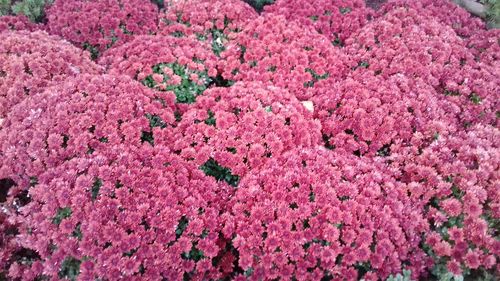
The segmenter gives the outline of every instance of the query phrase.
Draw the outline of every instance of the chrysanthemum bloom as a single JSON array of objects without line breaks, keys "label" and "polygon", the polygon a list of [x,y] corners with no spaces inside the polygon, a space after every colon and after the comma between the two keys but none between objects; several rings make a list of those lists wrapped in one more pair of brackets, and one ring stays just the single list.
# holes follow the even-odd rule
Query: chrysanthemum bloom
[{"label": "chrysanthemum bloom", "polygon": [[492,124],[497,123],[495,113],[500,109],[498,89],[500,82],[497,78],[498,71],[475,61],[473,55],[466,46],[464,41],[450,28],[441,24],[434,19],[411,8],[397,8],[361,28],[346,41],[346,51],[358,64],[354,72],[369,72],[375,75],[381,75],[385,80],[389,77],[402,74],[410,78],[420,78],[435,89],[438,98],[447,102],[447,107],[453,107],[459,109],[457,113],[464,127],[474,123]]},{"label": "chrysanthemum bloom", "polygon": [[37,30],[41,28],[41,26],[33,23],[25,16],[23,15],[12,16],[8,15],[2,15],[4,16],[0,16],[0,32],[3,32],[7,30],[24,30],[33,31]]},{"label": "chrysanthemum bloom", "polygon": [[248,23],[243,30],[235,36],[228,46],[226,51],[221,54],[222,60],[220,66],[223,78],[239,81],[259,81],[272,84],[275,86],[287,89],[300,100],[306,100],[328,87],[331,81],[336,81],[344,77],[348,69],[348,59],[339,48],[334,48],[328,38],[318,33],[312,27],[304,27],[279,15],[270,14],[260,17]]},{"label": "chrysanthemum bloom", "polygon": [[167,127],[174,121],[173,110],[173,95],[162,104],[151,91],[126,76],[95,75],[81,75],[53,86],[38,94],[29,97],[12,109],[0,132],[0,178],[10,178],[17,184],[17,188],[11,188],[12,196],[37,182],[38,176],[49,169],[73,158],[98,153],[105,155],[114,155],[122,153],[119,144],[125,144],[132,149],[154,144],[154,132]]},{"label": "chrysanthemum bloom", "polygon": [[58,82],[81,73],[97,74],[101,72],[101,68],[92,62],[88,53],[77,48],[56,36],[51,36],[42,31],[28,32],[30,31],[4,31],[0,33],[0,118],[4,118],[13,106],[21,102],[26,98],[43,90],[47,85]]},{"label": "chrysanthemum bloom", "polygon": [[201,41],[207,41],[207,46],[218,56],[225,48],[232,33],[240,32],[247,22],[254,19],[258,16],[254,9],[244,2],[239,0],[192,0],[190,1],[175,1],[166,7],[166,12],[160,16],[159,29],[158,34],[169,35],[176,37],[192,36]]},{"label": "chrysanthemum bloom", "polygon": [[136,36],[133,41],[112,49],[105,53],[99,62],[108,69],[108,74],[125,74],[160,93],[158,97],[174,93],[178,103],[193,103],[198,95],[202,94],[208,86],[213,84],[217,75],[216,64],[216,57],[211,51],[204,47],[204,43],[191,38],[176,38],[169,36],[145,36]]},{"label": "chrysanthemum bloom", "polygon": [[[183,115],[178,125],[172,146],[173,150],[178,152],[183,158],[192,160],[204,169],[214,169],[218,166],[226,168],[233,176],[232,185],[237,185],[237,178],[245,175],[248,171],[259,168],[270,159],[278,157],[286,151],[298,147],[316,146],[321,140],[319,121],[313,120],[311,113],[291,94],[283,89],[257,82],[238,82],[234,86],[227,88],[218,87],[207,90],[203,96],[199,97],[197,103]],[[231,178],[221,178],[220,180],[231,181]],[[161,140],[168,142],[168,138],[160,137]]]},{"label": "chrysanthemum bloom", "polygon": [[[313,100],[316,106],[315,116],[321,120],[323,137],[328,148],[343,151],[360,156],[372,156],[393,157],[403,151],[414,155],[418,154],[418,149],[431,144],[434,140],[436,134],[446,135],[456,131],[457,120],[454,115],[443,110],[441,101],[435,97],[434,90],[419,79],[415,79],[411,81],[415,85],[408,85],[409,79],[403,75],[399,75],[385,79],[368,72],[361,72],[356,75],[334,84],[328,89],[317,95]],[[408,86],[413,86],[409,90]]]},{"label": "chrysanthemum bloom", "polygon": [[129,40],[135,35],[144,34],[149,34],[156,31],[157,27],[158,11],[157,6],[150,1],[134,0],[93,0],[89,1],[71,0],[56,0],[47,10],[47,29],[50,33],[59,35],[73,43],[90,51],[96,56],[101,52],[117,44],[120,44]]},{"label": "chrysanthemum bloom", "polygon": [[422,0],[418,1],[406,0],[389,0],[382,6],[378,12],[378,16],[381,16],[393,10],[401,7],[410,8],[418,11],[418,14],[428,16],[433,18],[443,25],[453,28],[457,34],[463,37],[470,37],[480,30],[486,29],[485,23],[480,19],[471,15],[471,13],[467,11],[452,1],[446,0]]},{"label": "chrysanthemum bloom", "polygon": [[[420,205],[423,210],[429,210],[426,214],[433,230],[427,235],[449,241],[452,245],[451,252],[436,244],[438,242],[427,239],[427,244],[433,247],[429,255],[436,254],[435,263],[444,265],[450,255],[455,261],[448,266],[459,273],[456,262],[465,268],[475,269],[481,266],[491,268],[490,263],[491,258],[498,259],[500,243],[495,238],[496,234],[495,223],[500,217],[499,207],[500,190],[498,170],[500,166],[500,133],[497,128],[490,126],[476,125],[465,131],[459,132],[453,135],[441,137],[432,145],[422,150],[420,155],[408,159],[404,161],[396,159],[391,165],[399,166],[401,180],[408,183],[408,192],[414,204]],[[494,255],[486,261],[487,255]]]},{"label": "chrysanthemum bloom", "polygon": [[16,238],[17,246],[38,253],[33,264],[16,261],[10,266],[10,277],[26,279],[26,276],[56,278],[77,278],[82,280],[99,279],[116,280],[121,278],[128,279],[158,280],[164,278],[170,280],[181,280],[185,278],[200,280],[213,280],[224,277],[218,269],[220,260],[219,253],[226,245],[219,235],[221,224],[219,214],[227,199],[224,195],[225,188],[200,170],[171,153],[168,148],[147,146],[136,149],[128,143],[113,144],[119,152],[115,154],[98,151],[87,157],[76,157],[46,170],[29,192],[30,202],[24,206],[16,209],[14,218],[19,229]]},{"label": "chrysanthemum bloom", "polygon": [[9,219],[10,219],[11,215],[10,213],[6,212],[3,206],[4,200],[0,201],[0,207],[3,209],[0,213],[0,274],[6,275],[7,270],[12,259],[12,255],[20,248],[16,246],[15,238],[16,232],[16,228]]},{"label": "chrysanthemum bloom", "polygon": [[367,21],[367,19],[372,13],[370,9],[365,6],[365,1],[359,0],[344,0],[340,1],[332,0],[315,0],[311,1],[289,0],[278,0],[272,4],[264,7],[265,13],[271,13],[283,15],[289,20],[295,20],[307,26],[311,26],[319,32],[327,37],[336,45],[342,45],[343,40],[347,38],[355,31],[364,25]]},{"label": "chrysanthemum bloom", "polygon": [[232,216],[227,218],[223,232],[227,238],[236,233],[233,244],[239,253],[239,265],[252,280],[287,278],[294,276],[299,280],[318,280],[324,277],[359,280],[365,272],[373,272],[383,279],[392,273],[402,272],[403,263],[412,270],[413,277],[417,278],[422,273],[420,267],[425,260],[418,246],[421,233],[428,227],[419,210],[412,207],[403,186],[371,163],[348,154],[337,154],[319,146],[313,149],[295,149],[267,162],[262,169],[250,172],[242,180],[233,200]]},{"label": "chrysanthemum bloom", "polygon": [[497,40],[500,38],[500,29],[492,29],[490,30],[480,30],[476,32],[470,37],[467,40],[467,46],[471,51],[475,57],[476,60],[488,65],[497,70],[497,76],[500,68],[500,45]]}]

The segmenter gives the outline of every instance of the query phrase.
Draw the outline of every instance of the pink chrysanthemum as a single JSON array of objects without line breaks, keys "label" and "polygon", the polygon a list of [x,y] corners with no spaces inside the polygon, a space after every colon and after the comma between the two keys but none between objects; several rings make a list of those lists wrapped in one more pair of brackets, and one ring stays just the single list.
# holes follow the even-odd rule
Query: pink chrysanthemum
[{"label": "pink chrysanthemum", "polygon": [[125,76],[108,76],[81,75],[53,86],[38,94],[29,97],[12,109],[0,132],[0,178],[9,178],[17,182],[17,189],[22,190],[37,181],[38,176],[50,168],[60,164],[74,157],[81,157],[95,153],[106,155],[115,155],[121,152],[119,145],[126,145],[128,149],[137,149],[154,143],[154,132],[168,126],[174,121],[173,110],[173,94],[169,100],[165,99],[165,106],[157,99],[153,93],[136,82]]},{"label": "pink chrysanthemum", "polygon": [[102,70],[90,60],[88,53],[77,48],[55,36],[51,36],[42,31],[29,32],[27,31],[5,31],[0,33],[0,118],[4,118],[13,106],[23,101],[26,97],[41,92],[44,88],[50,84],[60,82],[68,77],[72,77],[81,73],[98,74]]},{"label": "pink chrysanthemum", "polygon": [[[240,82],[229,88],[213,88],[206,91],[192,108],[184,114],[177,128],[172,145],[174,151],[178,151],[185,159],[193,159],[198,165],[202,165],[209,160],[229,169],[234,175],[243,176],[249,171],[260,167],[270,159],[278,157],[286,151],[296,147],[316,146],[320,140],[320,126],[319,122],[312,120],[312,115],[295,97],[285,90],[256,82],[250,83]],[[162,138],[166,145],[170,140]]]},{"label": "pink chrysanthemum", "polygon": [[237,233],[233,245],[239,252],[239,266],[244,270],[253,269],[250,279],[257,279],[264,276],[273,278],[292,275],[302,279],[320,279],[325,276],[336,277],[349,275],[352,279],[361,278],[354,266],[371,262],[371,267],[366,271],[374,271],[381,279],[392,273],[401,271],[402,262],[409,262],[415,274],[419,275],[419,262],[412,259],[413,254],[417,255],[418,233],[426,228],[426,224],[418,211],[407,205],[407,196],[399,191],[400,185],[389,177],[385,177],[377,166],[353,156],[333,153],[323,148],[314,149],[296,149],[270,161],[259,171],[251,172],[243,179],[233,199],[232,217],[228,219],[223,233],[227,238],[232,235],[231,228]]},{"label": "pink chrysanthemum", "polygon": [[298,23],[287,21],[284,16],[269,14],[260,17],[248,23],[240,34],[239,32],[228,46],[226,51],[221,54],[222,60],[220,67],[224,78],[240,81],[259,81],[287,89],[300,100],[306,100],[320,92],[323,88],[328,87],[330,81],[335,81],[344,77],[348,68],[348,58],[338,49],[333,47],[327,37],[318,33],[313,29],[300,26]]},{"label": "pink chrysanthemum", "polygon": [[202,94],[208,87],[215,83],[217,75],[216,65],[217,61],[215,55],[205,47],[203,43],[191,38],[176,38],[169,36],[138,36],[130,42],[110,50],[104,54],[99,63],[107,68],[108,74],[125,74],[160,93],[168,95],[174,93],[178,103],[193,103],[198,95]]},{"label": "pink chrysanthemum", "polygon": [[116,44],[120,44],[129,40],[135,35],[144,34],[148,34],[156,31],[158,14],[157,7],[151,1],[133,0],[94,0],[90,1],[70,0],[56,0],[47,10],[47,29],[50,33],[59,35],[73,43],[90,51],[94,52],[95,57],[99,53]]},{"label": "pink chrysanthemum", "polygon": [[254,19],[258,16],[254,9],[244,2],[239,0],[192,0],[190,1],[179,1],[173,2],[166,7],[166,12],[160,17],[159,28],[159,33],[163,35],[168,35],[176,37],[192,36],[201,41],[207,41],[208,46],[217,56],[224,50],[232,34],[240,32],[247,22]]},{"label": "pink chrysanthemum", "polygon": [[29,273],[34,278],[42,274],[52,278],[65,278],[78,274],[79,279],[88,277],[114,280],[122,278],[152,280],[162,279],[179,280],[186,276],[195,279],[217,279],[222,277],[218,264],[218,257],[226,242],[218,235],[221,226],[219,215],[227,200],[224,190],[229,190],[203,174],[201,170],[175,156],[165,147],[145,147],[138,151],[128,150],[126,145],[119,145],[120,153],[113,154],[96,152],[86,158],[78,157],[46,170],[36,185],[29,190],[30,203],[20,208],[9,202],[19,232],[16,236],[16,246],[38,253],[34,259],[41,268],[37,275],[32,265],[14,260],[9,273],[12,278]]},{"label": "pink chrysanthemum", "polygon": [[372,14],[371,10],[366,7],[365,1],[359,0],[344,0],[340,1],[326,0],[317,0],[304,2],[299,0],[277,0],[273,4],[264,7],[265,13],[271,13],[283,15],[290,21],[295,20],[307,26],[311,26],[319,32],[327,37],[337,45],[341,45],[343,40],[347,38],[355,31],[364,25],[367,21],[368,16]]}]

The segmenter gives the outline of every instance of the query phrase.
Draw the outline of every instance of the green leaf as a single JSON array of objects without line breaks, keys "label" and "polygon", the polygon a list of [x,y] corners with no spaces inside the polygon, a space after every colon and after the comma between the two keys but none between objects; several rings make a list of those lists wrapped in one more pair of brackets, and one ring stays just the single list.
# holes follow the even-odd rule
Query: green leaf
[{"label": "green leaf", "polygon": [[215,29],[215,28],[210,30],[212,35],[212,50],[216,56],[220,57],[220,54],[226,49],[224,45],[224,42],[226,42],[228,38],[227,37],[224,33],[223,30]]},{"label": "green leaf", "polygon": [[232,174],[230,169],[225,167],[220,166],[213,158],[208,159],[200,168],[207,176],[211,176],[213,177],[218,181],[225,181],[230,185],[234,187],[237,187],[240,177]]},{"label": "green leaf", "polygon": [[167,126],[165,122],[163,121],[161,117],[157,115],[147,114],[146,113],[145,117],[149,120],[150,128],[158,127],[163,128],[164,128]]},{"label": "green leaf", "polygon": [[[172,69],[175,75],[181,76],[181,83],[178,85],[168,85],[164,91],[172,91],[176,96],[178,103],[191,103],[195,102],[196,96],[201,95],[206,89],[213,79],[208,76],[207,71],[190,70],[187,66],[176,63],[160,63],[153,66],[152,69],[154,73],[163,75],[164,77],[163,81],[169,81],[171,78],[164,73],[163,69],[166,67]],[[151,74],[141,81],[145,86],[159,90],[155,81],[153,79]],[[191,74],[197,74],[199,80],[205,83],[199,84],[190,79]],[[196,62],[196,59],[192,60]]]},{"label": "green leaf", "polygon": [[202,250],[197,249],[195,245],[193,243],[191,250],[188,252],[183,253],[181,256],[182,259],[191,260],[197,262],[204,258],[204,254]]},{"label": "green leaf", "polygon": [[96,177],[92,186],[91,191],[91,195],[92,201],[96,200],[96,199],[103,184],[102,180],[100,178]]},{"label": "green leaf", "polygon": [[22,1],[16,1],[12,8],[12,12],[17,15],[21,14],[24,15],[34,22],[42,22],[45,16],[44,10],[46,5],[53,1],[39,0],[24,0]]},{"label": "green leaf", "polygon": [[314,15],[309,17],[313,22],[316,22],[318,20],[318,16],[317,15]]},{"label": "green leaf", "polygon": [[141,141],[142,143],[147,142],[154,146],[154,137],[152,132],[142,131],[141,137]]},{"label": "green leaf", "polygon": [[52,220],[53,223],[57,225],[59,225],[62,221],[62,220],[70,217],[72,213],[72,212],[71,208],[67,207],[63,208],[59,208],[56,215]]},{"label": "green leaf", "polygon": [[83,45],[83,49],[89,51],[91,56],[92,61],[93,60],[96,60],[100,55],[99,51],[97,47],[97,46],[92,45],[87,42],[86,41]]},{"label": "green leaf", "polygon": [[482,101],[481,97],[474,93],[472,93],[469,97],[470,100],[476,105],[480,104]]},{"label": "green leaf", "polygon": [[72,257],[68,257],[61,263],[61,268],[58,274],[60,278],[66,278],[70,280],[76,280],[78,275],[80,274],[80,267],[81,261]]},{"label": "green leaf", "polygon": [[346,14],[352,11],[353,10],[349,7],[340,7],[339,10],[341,14]]},{"label": "green leaf", "polygon": [[38,184],[38,178],[34,176],[32,176],[31,178],[30,176],[30,181],[29,183],[30,187],[33,187]]},{"label": "green leaf", "polygon": [[81,223],[78,223],[75,228],[76,229],[72,232],[72,236],[77,238],[80,242],[83,237],[83,235],[81,231]]},{"label": "green leaf", "polygon": [[187,216],[182,216],[178,223],[178,225],[175,231],[176,235],[176,239],[179,239],[182,235],[183,233],[186,229],[188,225],[189,221],[186,217]]},{"label": "green leaf", "polygon": [[210,110],[208,110],[208,115],[209,117],[205,120],[205,124],[210,125],[215,127],[216,125],[216,120],[214,116],[215,116],[213,112]]}]

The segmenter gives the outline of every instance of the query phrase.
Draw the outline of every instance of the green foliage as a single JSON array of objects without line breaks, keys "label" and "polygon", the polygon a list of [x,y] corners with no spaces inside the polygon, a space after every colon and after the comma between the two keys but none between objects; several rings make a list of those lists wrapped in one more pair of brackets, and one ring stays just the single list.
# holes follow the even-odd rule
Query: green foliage
[{"label": "green foliage", "polygon": [[141,137],[141,141],[142,143],[147,142],[154,146],[154,137],[152,132],[144,131],[142,131]]},{"label": "green foliage", "polygon": [[160,116],[156,115],[146,114],[146,119],[147,117],[150,123],[150,127],[152,128],[157,127],[164,128],[167,126],[165,122],[162,120]]},{"label": "green foliage", "polygon": [[33,187],[38,184],[38,178],[36,177],[30,177],[30,187]]},{"label": "green foliage", "polygon": [[176,239],[179,239],[182,235],[184,231],[185,231],[187,227],[189,222],[187,218],[184,216],[182,216],[178,223],[178,225],[175,231],[176,235]]},{"label": "green foliage", "polygon": [[95,178],[91,191],[91,196],[93,201],[96,200],[100,190],[100,187],[102,187],[103,183],[101,179],[99,178]]},{"label": "green foliage", "polygon": [[73,232],[72,231],[72,236],[76,238],[77,238],[80,242],[83,237],[83,235],[81,231],[81,223],[78,223],[75,228]]},{"label": "green foliage", "polygon": [[57,213],[55,217],[54,217],[52,221],[54,224],[59,225],[62,221],[62,220],[70,217],[72,213],[72,212],[71,208],[67,207],[63,208],[59,208]]},{"label": "green foliage", "polygon": [[65,278],[71,280],[76,280],[80,272],[80,267],[81,261],[76,259],[72,257],[67,257],[63,262],[61,266],[61,268],[59,272],[59,277],[61,278]]},{"label": "green foliage", "polygon": [[192,260],[196,262],[200,261],[204,256],[203,251],[200,250],[196,248],[196,245],[192,245],[192,247],[190,251],[188,252],[183,252],[185,253],[181,254],[181,258],[187,260]]},{"label": "green foliage", "polygon": [[230,186],[237,187],[240,177],[232,174],[230,169],[225,167],[220,166],[212,157],[208,161],[203,164],[200,168],[207,176],[211,176],[215,178],[218,182],[223,180],[227,182]]},{"label": "green foliage", "polygon": [[0,0],[0,16],[7,15],[10,13],[11,9],[11,0]]},{"label": "green foliage", "polygon": [[403,274],[400,274],[400,273],[395,276],[391,275],[385,280],[388,281],[411,281],[411,271],[407,270],[403,270]]},{"label": "green foliage", "polygon": [[29,18],[32,22],[43,22],[45,15],[45,7],[53,2],[53,0],[27,0],[17,1],[7,0],[0,0],[0,16],[13,14],[18,15],[22,14]]},{"label": "green foliage", "polygon": [[345,14],[350,13],[352,9],[349,7],[340,7],[339,10],[341,14]]},{"label": "green foliage", "polygon": [[460,275],[457,276],[449,272],[444,264],[439,264],[433,267],[432,274],[435,278],[435,280],[442,281],[464,281],[464,276]]},{"label": "green foliage", "polygon": [[483,0],[482,3],[486,5],[487,8],[486,13],[486,19],[488,22],[489,27],[496,28],[500,28],[500,1],[496,0]]},{"label": "green foliage", "polygon": [[227,41],[227,37],[223,32],[222,30],[216,29],[211,29],[212,39],[212,50],[219,58],[221,53],[221,52],[225,50],[224,42]]},{"label": "green foliage", "polygon": [[[176,63],[160,63],[153,66],[153,71],[154,73],[163,75],[163,82],[165,83],[171,79],[169,76],[164,73],[163,69],[167,67],[173,70],[174,74],[181,77],[181,83],[177,85],[170,85],[166,86],[165,91],[173,91],[176,96],[176,101],[179,103],[191,103],[195,102],[196,97],[205,91],[212,80],[205,71],[190,70],[184,65],[174,62]],[[150,88],[155,88],[157,84],[153,79],[151,74],[141,81],[144,85]],[[200,80],[205,82],[201,84],[198,84],[190,78],[190,74],[197,74]]]},{"label": "green foliage", "polygon": [[469,97],[469,98],[473,103],[477,105],[481,103],[482,101],[481,97],[474,93],[472,93]]},{"label": "green foliage", "polygon": [[316,82],[320,80],[326,79],[329,77],[329,73],[325,73],[322,75],[317,74],[313,69],[307,68],[306,67],[305,71],[310,73],[313,79],[314,80],[309,81],[304,83],[304,87],[313,87]]},{"label": "green foliage", "polygon": [[213,126],[216,126],[216,121],[214,113],[210,110],[208,110],[208,115],[209,117],[205,120],[205,124]]},{"label": "green foliage", "polygon": [[272,4],[276,1],[274,0],[243,0],[246,2],[251,6],[258,12],[260,13],[263,10],[264,6]]},{"label": "green foliage", "polygon": [[91,55],[91,59],[94,60],[96,60],[99,56],[100,54],[97,47],[86,42],[86,43],[83,44],[83,49],[89,51]]},{"label": "green foliage", "polygon": [[165,6],[165,1],[163,0],[151,0],[153,3],[157,5],[159,9],[163,9]]}]

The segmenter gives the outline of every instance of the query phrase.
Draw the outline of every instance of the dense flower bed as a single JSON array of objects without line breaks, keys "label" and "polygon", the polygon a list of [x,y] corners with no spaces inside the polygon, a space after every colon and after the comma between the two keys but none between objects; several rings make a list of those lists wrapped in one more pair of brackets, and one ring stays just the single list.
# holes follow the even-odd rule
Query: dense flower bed
[{"label": "dense flower bed", "polygon": [[101,69],[91,61],[88,53],[79,49],[55,36],[51,36],[44,32],[40,31],[33,32],[23,31],[5,31],[0,34],[0,118],[5,117],[12,107],[21,102],[27,97],[41,91],[49,84],[59,82],[70,76],[74,76],[81,73],[87,73],[96,74],[101,72]]},{"label": "dense flower bed", "polygon": [[264,7],[265,13],[272,13],[284,15],[289,20],[295,20],[305,25],[312,26],[320,33],[324,35],[330,39],[334,45],[341,46],[343,41],[347,38],[355,31],[365,24],[372,11],[365,6],[365,1],[359,0],[344,0],[340,1],[320,0],[307,1],[291,0],[277,0],[274,4]]},{"label": "dense flower bed", "polygon": [[213,52],[217,55],[224,51],[232,34],[240,32],[247,22],[257,18],[257,13],[247,4],[238,0],[194,0],[192,1],[183,1],[173,2],[172,5],[167,7],[167,11],[160,17],[159,28],[159,33],[165,35],[170,35],[176,37],[192,36],[201,41],[206,41]]},{"label": "dense flower bed", "polygon": [[148,1],[134,0],[96,0],[90,1],[68,0],[56,0],[47,11],[47,29],[50,33],[59,35],[77,45],[93,52],[94,56],[98,56],[99,53],[115,45],[131,39],[133,34],[147,34],[156,31],[158,14],[157,6]]},{"label": "dense flower bed", "polygon": [[241,0],[124,1],[120,0],[54,1],[46,10],[47,19],[36,25],[19,16],[0,16],[0,280],[430,280],[495,280],[500,274],[500,129],[500,93],[499,34],[448,0],[430,1],[390,0],[376,12],[359,0],[274,1],[259,14]]},{"label": "dense flower bed", "polygon": [[158,35],[154,36],[136,36],[132,41],[121,46],[111,49],[104,54],[99,63],[107,68],[109,74],[124,74],[140,82],[146,87],[154,89],[159,93],[175,94],[177,103],[193,103],[198,95],[201,95],[214,80],[217,75],[217,58],[211,51],[205,48],[205,44],[190,37],[186,38],[178,38]]},{"label": "dense flower bed", "polygon": [[6,30],[25,30],[34,31],[40,28],[41,27],[29,21],[30,20],[26,17],[21,15],[17,16],[4,16],[0,17],[0,32],[2,32]]},{"label": "dense flower bed", "polygon": [[[224,88],[213,88],[208,90],[189,111],[184,114],[175,132],[172,149],[180,151],[180,155],[201,165],[210,161],[228,169],[237,177],[243,176],[249,171],[259,168],[269,159],[278,157],[284,152],[296,147],[303,147],[314,146],[320,143],[320,123],[312,119],[312,114],[292,95],[283,89],[256,82],[246,83],[239,82],[228,89]],[[170,141],[163,137],[161,141]],[[231,183],[236,184],[235,179]]]},{"label": "dense flower bed", "polygon": [[221,55],[223,59],[220,66],[223,70],[223,78],[239,81],[260,81],[287,89],[300,100],[306,100],[319,92],[331,82],[345,77],[349,64],[349,60],[344,53],[333,47],[328,38],[318,33],[311,27],[306,27],[292,21],[288,21],[284,16],[268,14],[248,23],[242,31],[236,35],[227,48]]}]

